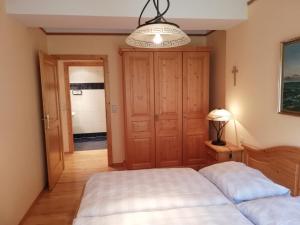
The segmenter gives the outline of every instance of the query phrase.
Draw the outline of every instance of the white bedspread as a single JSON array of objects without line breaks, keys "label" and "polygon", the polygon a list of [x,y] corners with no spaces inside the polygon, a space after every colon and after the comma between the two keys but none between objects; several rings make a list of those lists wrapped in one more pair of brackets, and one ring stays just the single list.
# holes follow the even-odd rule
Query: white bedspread
[{"label": "white bedspread", "polygon": [[186,168],[175,168],[173,169],[158,169],[131,171],[127,171],[105,172],[97,174],[91,177],[87,183],[80,207],[77,217],[93,217],[111,215],[122,213],[172,209],[177,208],[230,204],[230,202],[217,188],[204,177],[194,170]]},{"label": "white bedspread", "polygon": [[274,197],[270,198],[267,198],[256,200],[245,202],[238,205],[239,210],[256,225],[300,225],[300,198],[284,197]]},{"label": "white bedspread", "polygon": [[81,217],[75,219],[73,225],[253,225],[250,221],[245,218],[233,205],[224,205],[220,206],[199,207],[189,208],[184,208],[167,210],[163,211],[143,212],[130,213],[113,215],[109,216],[99,217]]}]

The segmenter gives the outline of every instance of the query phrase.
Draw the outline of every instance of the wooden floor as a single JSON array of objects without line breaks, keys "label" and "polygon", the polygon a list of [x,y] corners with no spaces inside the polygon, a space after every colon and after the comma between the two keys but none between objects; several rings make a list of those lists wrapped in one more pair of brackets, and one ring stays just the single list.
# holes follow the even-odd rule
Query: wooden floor
[{"label": "wooden floor", "polygon": [[79,205],[82,192],[85,184],[87,180],[91,175],[100,171],[106,171],[117,170],[108,167],[107,160],[107,150],[94,150],[92,151],[83,151],[65,155],[65,169],[58,183],[52,192],[44,191],[34,204],[21,224],[24,225],[71,225],[75,214]]}]

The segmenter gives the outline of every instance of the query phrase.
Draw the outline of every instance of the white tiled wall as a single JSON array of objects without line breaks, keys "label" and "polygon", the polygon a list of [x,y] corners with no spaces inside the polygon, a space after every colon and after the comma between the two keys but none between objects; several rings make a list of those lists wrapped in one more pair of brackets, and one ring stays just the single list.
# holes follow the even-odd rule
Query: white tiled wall
[{"label": "white tiled wall", "polygon": [[[101,90],[97,89],[95,90],[82,90],[82,95],[74,95],[70,91],[72,112],[76,114],[72,116],[73,126],[73,130],[74,134],[83,133],[89,133],[106,132],[106,125],[105,102],[105,93],[103,89]],[[70,83],[95,83],[104,82],[104,75],[102,67],[70,67]]]}]

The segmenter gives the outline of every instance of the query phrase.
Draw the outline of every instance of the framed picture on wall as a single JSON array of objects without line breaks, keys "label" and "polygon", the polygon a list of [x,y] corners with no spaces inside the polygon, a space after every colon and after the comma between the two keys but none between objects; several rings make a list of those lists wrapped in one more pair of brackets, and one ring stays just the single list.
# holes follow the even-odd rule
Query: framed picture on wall
[{"label": "framed picture on wall", "polygon": [[282,63],[281,67],[280,88],[280,105],[279,109],[280,113],[291,114],[300,116],[300,38],[291,40],[282,43]]}]

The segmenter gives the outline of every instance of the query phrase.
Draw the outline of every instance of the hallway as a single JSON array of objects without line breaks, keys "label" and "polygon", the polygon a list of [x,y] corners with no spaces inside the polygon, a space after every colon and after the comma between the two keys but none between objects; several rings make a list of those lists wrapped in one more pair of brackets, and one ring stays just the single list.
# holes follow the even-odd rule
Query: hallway
[{"label": "hallway", "polygon": [[72,154],[65,154],[65,169],[58,183],[55,187],[52,192],[44,191],[41,194],[35,202],[25,218],[21,224],[22,225],[71,225],[80,203],[80,199],[86,182],[91,175],[98,172],[117,170],[112,168],[108,167],[107,160],[107,150],[94,150],[92,151],[79,151]]}]

